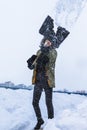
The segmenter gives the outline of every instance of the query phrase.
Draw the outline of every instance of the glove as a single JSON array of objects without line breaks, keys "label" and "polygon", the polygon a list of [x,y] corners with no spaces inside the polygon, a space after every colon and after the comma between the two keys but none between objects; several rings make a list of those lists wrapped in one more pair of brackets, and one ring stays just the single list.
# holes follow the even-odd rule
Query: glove
[{"label": "glove", "polygon": [[28,66],[28,68],[32,70],[33,68],[34,70],[34,65],[32,65],[37,56],[36,55],[32,55],[32,57],[27,60]]}]

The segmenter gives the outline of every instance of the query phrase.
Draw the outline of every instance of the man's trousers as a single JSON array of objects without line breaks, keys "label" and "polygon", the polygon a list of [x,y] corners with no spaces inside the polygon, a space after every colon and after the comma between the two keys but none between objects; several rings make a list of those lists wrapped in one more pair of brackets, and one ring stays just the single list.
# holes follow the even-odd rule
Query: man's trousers
[{"label": "man's trousers", "polygon": [[44,88],[45,95],[45,99],[47,108],[48,118],[52,119],[54,116],[54,111],[52,101],[52,91],[53,89],[49,87],[47,83],[44,84],[43,82],[43,84],[39,83],[38,83],[34,86],[33,97],[33,102],[32,102],[34,109],[37,119],[37,120],[41,118],[42,118],[41,113],[41,111],[39,105],[39,101],[43,90]]}]

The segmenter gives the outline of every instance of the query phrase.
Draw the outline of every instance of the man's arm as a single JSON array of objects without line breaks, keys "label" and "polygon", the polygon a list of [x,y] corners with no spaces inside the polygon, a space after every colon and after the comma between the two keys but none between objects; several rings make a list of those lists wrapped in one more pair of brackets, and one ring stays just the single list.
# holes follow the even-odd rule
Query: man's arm
[{"label": "man's arm", "polygon": [[56,50],[52,50],[54,51],[50,52],[50,56],[49,63],[50,67],[52,67],[53,68],[55,64],[57,56],[57,51]]},{"label": "man's arm", "polygon": [[33,68],[34,70],[34,66],[33,63],[37,57],[36,55],[32,55],[31,58],[30,57],[27,61],[28,65],[28,68],[32,70]]}]

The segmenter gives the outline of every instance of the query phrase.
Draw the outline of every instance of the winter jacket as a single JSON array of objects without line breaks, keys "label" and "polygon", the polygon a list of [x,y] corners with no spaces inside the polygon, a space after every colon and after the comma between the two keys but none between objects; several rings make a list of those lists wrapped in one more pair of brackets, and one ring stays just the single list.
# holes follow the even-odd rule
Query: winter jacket
[{"label": "winter jacket", "polygon": [[[51,49],[50,51],[49,49],[49,53],[46,53],[47,58],[48,56],[49,62],[46,64],[45,68],[47,79],[47,80],[49,87],[53,88],[54,86],[55,88],[55,64],[57,56],[57,51],[55,49]],[[36,68],[37,68],[37,64],[36,64],[34,69],[33,72],[32,80],[32,84],[35,84],[36,82],[36,77],[37,73]],[[36,57],[39,57],[41,53],[41,50],[39,50],[36,55],[38,56]]]}]

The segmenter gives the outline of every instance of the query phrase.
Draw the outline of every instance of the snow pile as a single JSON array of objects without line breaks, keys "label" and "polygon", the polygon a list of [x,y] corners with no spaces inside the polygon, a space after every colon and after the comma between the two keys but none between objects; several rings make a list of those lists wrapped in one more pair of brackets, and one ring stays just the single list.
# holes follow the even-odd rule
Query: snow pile
[{"label": "snow pile", "polygon": [[81,12],[86,4],[87,0],[58,0],[56,8],[56,13],[55,18],[57,26],[60,26],[58,25],[65,27],[70,30],[71,28],[78,18]]},{"label": "snow pile", "polygon": [[[45,130],[83,130],[87,130],[87,123],[86,125],[87,117],[87,97],[78,95],[71,95],[65,94],[53,93],[53,101],[55,112],[55,118],[53,122],[52,120],[51,126],[47,119],[47,111],[45,103],[45,96],[43,91],[42,96],[40,101],[40,105],[43,118],[45,120],[44,129]],[[1,88],[0,91],[0,130],[32,130],[35,125],[36,121],[36,119],[34,111],[32,105],[32,101],[33,91],[23,90],[13,90]]]},{"label": "snow pile", "polygon": [[33,118],[32,111],[32,106],[30,104],[32,97],[31,98],[32,94],[29,94],[29,91],[24,91],[24,92],[21,90],[17,91],[17,90],[15,91],[14,89],[14,91],[10,89],[6,90],[7,89],[0,89],[0,130],[25,130],[26,127],[30,124],[30,120],[34,119]]},{"label": "snow pile", "polygon": [[48,119],[48,121],[45,127],[44,126],[44,130],[60,130],[60,129],[56,127],[55,122],[55,120],[53,119]]},{"label": "snow pile", "polygon": [[[58,124],[62,129],[62,130],[66,130],[65,129],[67,126],[67,130],[69,129],[70,130],[79,130],[77,129],[82,130],[87,130],[87,113],[86,115],[87,111],[86,108],[87,104],[87,100],[86,99],[86,104],[84,103],[78,105],[76,110],[73,111],[69,109],[64,110],[61,116]],[[83,106],[79,111],[78,106],[80,106],[81,108],[82,104],[86,107],[83,108]]]}]

